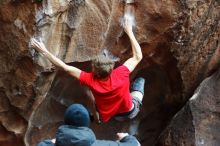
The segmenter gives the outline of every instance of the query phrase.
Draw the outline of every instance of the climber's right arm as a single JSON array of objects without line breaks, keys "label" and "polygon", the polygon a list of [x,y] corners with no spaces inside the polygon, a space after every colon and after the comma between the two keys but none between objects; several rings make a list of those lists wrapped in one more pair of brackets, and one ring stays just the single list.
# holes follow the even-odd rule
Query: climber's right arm
[{"label": "climber's right arm", "polygon": [[124,65],[128,68],[131,73],[142,59],[143,57],[141,48],[139,44],[136,39],[132,30],[132,26],[128,19],[125,19],[124,29],[127,34],[129,38],[131,43],[133,56],[126,61],[125,61]]},{"label": "climber's right arm", "polygon": [[57,67],[65,71],[72,76],[78,79],[79,79],[81,71],[81,70],[75,67],[71,66],[70,66],[66,64],[61,60],[48,51],[45,46],[42,42],[38,42],[36,39],[32,39],[31,42],[31,46],[41,53],[48,59]]}]

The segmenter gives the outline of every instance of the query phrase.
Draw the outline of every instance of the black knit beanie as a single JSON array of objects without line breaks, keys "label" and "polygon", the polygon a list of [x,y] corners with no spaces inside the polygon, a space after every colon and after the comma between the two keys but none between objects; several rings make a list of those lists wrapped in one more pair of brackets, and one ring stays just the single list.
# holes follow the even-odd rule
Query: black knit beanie
[{"label": "black knit beanie", "polygon": [[79,104],[71,104],[73,105],[69,106],[65,112],[64,119],[64,123],[68,125],[70,125],[78,127],[89,127],[90,123],[90,119],[89,114],[87,110],[83,105]]}]

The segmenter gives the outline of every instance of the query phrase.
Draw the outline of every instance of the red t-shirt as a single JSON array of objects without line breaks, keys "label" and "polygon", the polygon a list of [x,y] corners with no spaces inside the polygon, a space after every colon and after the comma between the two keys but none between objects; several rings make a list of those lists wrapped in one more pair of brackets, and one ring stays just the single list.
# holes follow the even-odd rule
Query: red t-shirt
[{"label": "red t-shirt", "polygon": [[132,105],[132,100],[129,89],[130,85],[129,76],[130,72],[126,66],[122,65],[112,71],[109,78],[105,81],[98,80],[93,77],[93,73],[89,73],[82,71],[80,75],[80,82],[90,88],[95,98],[96,104],[97,107],[100,114],[100,116],[103,122],[107,122],[110,118],[117,114],[127,112],[131,109]]}]

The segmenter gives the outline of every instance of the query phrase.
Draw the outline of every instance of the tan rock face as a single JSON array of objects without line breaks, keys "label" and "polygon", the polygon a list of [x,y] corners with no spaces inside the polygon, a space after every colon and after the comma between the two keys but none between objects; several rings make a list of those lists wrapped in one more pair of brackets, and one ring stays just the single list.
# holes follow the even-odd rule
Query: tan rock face
[{"label": "tan rock face", "polygon": [[[61,71],[55,74],[50,63],[43,57],[28,46],[30,38],[34,36],[44,42],[49,51],[64,61],[85,70],[89,71],[90,60],[103,48],[107,48],[115,55],[121,59],[117,65],[121,64],[130,57],[132,52],[129,40],[120,25],[120,21],[124,13],[125,9],[124,3],[119,0],[109,0],[105,1],[95,0],[65,0],[61,2],[57,0],[49,1],[45,0],[41,3],[32,2],[27,0],[2,0],[0,3],[0,59],[2,66],[0,69],[0,115],[1,129],[0,145],[14,146],[12,141],[18,141],[16,145],[34,145],[42,139],[54,137],[57,126],[61,124],[64,110],[71,103],[78,102],[88,105],[85,92],[86,88],[79,85],[78,81],[71,78]],[[134,7],[135,17],[136,21],[135,34],[142,48],[144,58],[136,70],[131,74],[131,80],[136,76],[142,76],[146,78],[147,82],[142,110],[137,120],[125,123],[123,128],[120,123],[112,121],[109,124],[99,125],[92,124],[92,128],[96,133],[98,138],[113,138],[118,129],[127,131],[133,127],[135,130],[130,130],[133,134],[137,134],[143,145],[153,145],[157,137],[175,111],[176,107],[180,106],[193,92],[196,87],[206,76],[211,74],[219,65],[219,36],[220,32],[219,25],[220,15],[219,2],[214,0],[202,1],[189,1],[161,0],[157,1],[149,0],[136,0]],[[149,131],[153,131],[147,127],[154,127],[154,133]],[[110,131],[106,135],[106,129]],[[18,125],[14,125],[17,121]]]}]

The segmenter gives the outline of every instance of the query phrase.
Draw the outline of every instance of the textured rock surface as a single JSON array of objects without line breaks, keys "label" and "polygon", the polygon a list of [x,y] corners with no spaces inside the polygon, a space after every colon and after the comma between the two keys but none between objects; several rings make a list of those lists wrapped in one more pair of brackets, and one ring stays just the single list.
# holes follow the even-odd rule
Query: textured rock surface
[{"label": "textured rock surface", "polygon": [[[102,47],[106,47],[121,59],[119,64],[126,60],[131,54],[131,47],[128,39],[119,23],[124,11],[124,4],[118,0],[65,0],[61,2],[57,0],[49,1],[45,0],[41,3],[35,3],[28,0],[1,0],[0,5],[0,53],[0,59],[1,63],[0,74],[0,120],[1,124],[0,131],[0,145],[5,146],[22,145],[35,145],[35,143],[44,138],[52,138],[55,133],[56,127],[62,123],[63,112],[68,105],[74,102],[80,102],[87,105],[86,95],[84,87],[80,87],[77,81],[68,77],[64,72],[54,72],[51,64],[40,55],[28,47],[30,37],[34,36],[41,39],[52,53],[67,63],[75,65],[84,70],[89,70],[90,60],[95,56]],[[141,45],[144,56],[143,60],[131,76],[131,80],[136,76],[143,76],[147,79],[146,94],[144,98],[142,111],[137,119],[131,122],[126,122],[125,126],[113,121],[107,124],[99,125],[92,124],[98,138],[113,138],[116,131],[120,131],[129,130],[137,135],[143,145],[153,145],[162,130],[178,106],[181,106],[192,94],[195,89],[204,78],[214,72],[219,65],[220,51],[219,43],[220,27],[220,7],[219,1],[213,0],[204,0],[196,1],[186,0],[180,1],[174,0],[160,1],[148,0],[137,0],[135,7],[136,26],[135,31],[138,41]]]},{"label": "textured rock surface", "polygon": [[0,60],[1,64],[0,71],[0,124],[1,122],[0,131],[0,145],[3,146],[24,145],[23,139],[25,134],[28,123],[29,116],[33,110],[31,110],[35,98],[34,85],[37,78],[37,66],[33,63],[32,58],[29,54],[28,44],[29,40],[29,35],[34,33],[33,29],[34,23],[33,17],[36,15],[32,12],[34,9],[34,5],[28,2],[23,1],[15,2],[11,2],[6,0],[0,1],[0,45]]},{"label": "textured rock surface", "polygon": [[[209,74],[213,73],[219,65],[219,53],[220,45],[219,47],[220,23],[219,25],[220,19],[220,2],[212,0],[206,1],[194,1],[188,0],[190,1],[182,1],[179,3],[181,7],[183,15],[184,19],[180,19],[177,26],[179,29],[174,29],[173,35],[175,39],[176,43],[172,46],[173,50],[173,54],[178,61],[178,67],[181,71],[181,75],[184,87],[183,93],[187,97],[194,91],[196,86]],[[175,32],[175,31],[179,30],[179,33]],[[174,34],[180,34],[177,36]]]},{"label": "textured rock surface", "polygon": [[203,81],[192,97],[183,109],[178,113],[176,115],[170,124],[164,132],[160,138],[158,146],[178,146],[182,145],[191,146],[198,146],[202,145],[209,146],[218,146],[220,142],[220,133],[219,129],[220,125],[220,116],[219,118],[220,110],[220,69],[215,74]]}]

